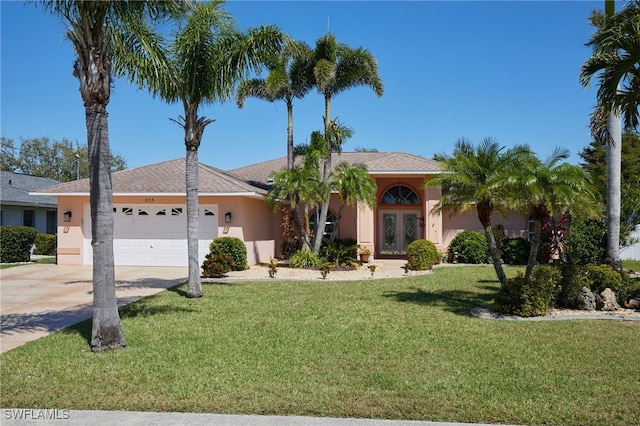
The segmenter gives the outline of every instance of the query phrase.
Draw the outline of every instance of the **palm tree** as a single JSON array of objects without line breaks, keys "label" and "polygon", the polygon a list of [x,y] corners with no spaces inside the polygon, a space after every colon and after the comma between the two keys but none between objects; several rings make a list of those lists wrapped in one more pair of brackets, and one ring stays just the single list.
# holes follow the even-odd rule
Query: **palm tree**
[{"label": "palm tree", "polygon": [[122,2],[47,1],[44,5],[45,10],[61,17],[67,28],[67,36],[73,45],[76,56],[72,74],[79,80],[81,98],[85,106],[88,145],[93,258],[93,320],[90,346],[94,352],[120,348],[126,345],[117,308],[113,246],[113,205],[107,111],[112,83],[112,63],[120,59],[119,53],[128,50],[129,55],[136,55],[139,62],[155,63],[157,50],[149,35],[153,33],[146,24],[151,21],[179,15],[189,7],[189,3],[152,1]]},{"label": "palm tree", "polygon": [[452,156],[440,154],[437,159],[441,162],[442,172],[425,183],[426,187],[442,187],[442,197],[432,212],[450,211],[451,214],[468,211],[475,208],[478,219],[483,227],[495,271],[502,286],[508,284],[502,265],[502,260],[500,256],[492,229],[492,219],[494,212],[504,213],[508,207],[505,201],[507,197],[505,182],[513,164],[518,157],[529,151],[526,146],[518,146],[506,151],[492,138],[485,138],[476,146],[464,139],[458,140],[455,145]]},{"label": "palm tree", "polygon": [[[199,115],[200,105],[231,100],[240,80],[251,70],[258,71],[268,52],[279,54],[288,38],[275,27],[262,27],[250,29],[245,35],[237,30],[235,19],[222,7],[220,1],[199,4],[189,15],[185,23],[178,31],[170,48],[166,53],[167,60],[163,67],[139,76],[141,85],[147,86],[151,93],[169,103],[182,102],[185,115],[173,120],[184,129],[184,141],[186,148],[186,184],[188,257],[189,273],[187,297],[193,298],[202,297],[198,249],[198,151],[205,128],[215,120]],[[159,38],[156,43],[164,45],[163,39]]]},{"label": "palm tree", "polygon": [[594,209],[597,204],[592,190],[590,177],[583,168],[562,161],[569,157],[569,151],[558,147],[544,162],[540,160],[532,153],[524,156],[520,156],[509,176],[509,202],[518,207],[524,213],[529,214],[535,222],[534,231],[530,252],[524,279],[526,284],[530,282],[531,274],[537,258],[542,224],[550,218],[558,219],[561,215],[570,215],[573,210],[580,209],[583,214],[588,213]]},{"label": "palm tree", "polygon": [[375,181],[370,175],[365,165],[361,164],[352,165],[345,162],[340,162],[335,168],[332,177],[331,184],[332,190],[338,193],[341,201],[338,212],[336,216],[336,222],[332,233],[330,237],[330,242],[336,241],[339,225],[346,205],[355,206],[359,203],[364,203],[373,209],[375,206],[375,200],[377,188]]},{"label": "palm tree", "polygon": [[312,89],[312,83],[305,74],[310,60],[311,50],[305,42],[295,42],[285,48],[281,55],[271,54],[265,63],[269,73],[266,79],[257,78],[244,81],[240,83],[236,97],[238,107],[243,108],[245,100],[249,97],[254,97],[271,102],[279,100],[284,100],[287,107],[287,168],[292,171],[294,164],[293,109],[293,98],[301,99]]},{"label": "palm tree", "polygon": [[598,11],[592,14],[591,20],[597,30],[588,43],[593,49],[593,55],[583,65],[580,78],[583,85],[588,86],[593,77],[599,73],[598,107],[601,115],[608,114],[606,139],[607,167],[607,261],[617,269],[621,268],[619,248],[621,196],[621,156],[622,132],[621,113],[624,117],[626,127],[636,128],[638,124],[638,107],[640,103],[640,76],[637,71],[640,60],[640,2],[631,1],[620,14],[615,15],[615,1],[605,0],[605,15]]},{"label": "palm tree", "polygon": [[[324,127],[325,135],[329,135],[332,121],[330,113],[331,101],[338,94],[350,88],[361,86],[370,87],[379,98],[384,92],[383,84],[378,72],[378,66],[375,57],[367,50],[363,48],[353,49],[346,45],[337,42],[334,35],[329,33],[317,40],[314,52],[314,58],[309,74],[318,90],[324,97],[325,102],[324,121]],[[329,204],[329,196],[322,204],[314,240],[313,249],[315,253],[319,252],[327,217]],[[331,159],[332,150],[329,146],[329,152],[323,162],[322,181],[328,184],[332,168]],[[330,144],[330,138],[326,136],[326,143]]]}]

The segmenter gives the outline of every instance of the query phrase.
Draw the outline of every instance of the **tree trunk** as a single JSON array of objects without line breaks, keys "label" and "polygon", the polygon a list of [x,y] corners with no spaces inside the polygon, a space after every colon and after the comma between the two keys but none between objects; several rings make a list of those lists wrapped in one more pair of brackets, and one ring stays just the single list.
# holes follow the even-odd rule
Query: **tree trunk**
[{"label": "tree trunk", "polygon": [[621,118],[619,114],[610,114],[608,118],[607,125],[609,136],[609,140],[606,146],[606,163],[607,197],[606,207],[607,213],[607,263],[617,270],[621,270],[622,266],[620,256],[620,223],[621,201],[621,149],[622,145],[621,130]]},{"label": "tree trunk", "polygon": [[288,170],[293,170],[294,164],[294,153],[293,155],[294,148],[293,125],[293,106],[292,101],[288,100],[287,103],[287,114],[288,118],[287,137],[287,164]]},{"label": "tree trunk", "polygon": [[536,218],[534,225],[534,233],[532,242],[530,250],[529,258],[527,264],[524,278],[525,284],[529,284],[531,279],[532,271],[537,262],[537,256],[539,248],[541,231],[542,221]]},{"label": "tree trunk", "polygon": [[[332,163],[332,150],[328,135],[330,123],[330,107],[331,97],[325,94],[325,115],[324,119],[325,131],[325,138],[327,145],[327,151],[328,153],[323,165],[322,176],[322,183],[328,185],[330,178]],[[325,201],[322,203],[319,217],[316,223],[316,228],[314,237],[313,252],[318,255],[326,226],[331,194],[330,188]]]},{"label": "tree trunk", "polygon": [[199,227],[198,180],[198,154],[197,147],[194,148],[187,145],[186,158],[186,186],[187,208],[187,230],[188,252],[188,282],[187,297],[192,298],[198,298],[203,296],[202,290],[200,272],[198,243],[199,241]]},{"label": "tree trunk", "polygon": [[485,237],[486,237],[488,244],[489,251],[492,259],[492,262],[498,278],[502,287],[507,285],[507,279],[503,267],[503,263],[499,252],[497,246],[493,232],[492,227],[488,225],[484,227]]},{"label": "tree trunk", "polygon": [[113,194],[111,176],[108,126],[106,106],[98,103],[85,105],[90,169],[90,198],[92,231],[93,269],[93,317],[91,343],[92,351],[99,352],[109,349],[121,348],[126,346],[117,306],[113,244]]}]

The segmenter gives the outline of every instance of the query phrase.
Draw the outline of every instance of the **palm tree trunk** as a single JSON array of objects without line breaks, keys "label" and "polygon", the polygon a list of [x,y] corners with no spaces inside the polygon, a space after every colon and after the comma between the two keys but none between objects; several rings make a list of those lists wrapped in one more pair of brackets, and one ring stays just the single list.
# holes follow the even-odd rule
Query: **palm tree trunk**
[{"label": "palm tree trunk", "polygon": [[294,156],[293,152],[294,148],[293,125],[293,105],[291,101],[287,101],[287,115],[288,119],[287,136],[287,164],[288,170],[293,170],[294,164]]},{"label": "palm tree trunk", "polygon": [[500,254],[498,250],[493,231],[491,225],[488,226],[484,226],[484,231],[488,244],[489,251],[492,258],[492,262],[498,278],[502,287],[507,285],[507,279],[503,267],[503,263]]},{"label": "palm tree trunk", "polygon": [[117,306],[113,244],[113,196],[111,176],[110,157],[107,114],[106,106],[98,103],[86,104],[86,118],[90,172],[90,198],[92,231],[93,269],[93,317],[91,343],[92,351],[99,352],[109,349],[121,348],[126,345]]},{"label": "palm tree trunk", "polygon": [[611,114],[608,116],[607,127],[609,135],[609,140],[606,146],[606,164],[607,198],[606,206],[607,214],[607,263],[617,270],[621,270],[622,264],[621,264],[619,243],[620,239],[621,186],[621,149],[622,145],[621,130],[621,118],[619,114]]},{"label": "palm tree trunk", "polygon": [[524,279],[525,284],[529,284],[530,282],[533,269],[537,262],[537,256],[539,248],[540,243],[541,227],[542,227],[541,220],[536,219],[534,225],[534,233],[528,261],[527,264]]},{"label": "palm tree trunk", "polygon": [[198,244],[199,240],[198,203],[198,154],[197,147],[194,149],[188,146],[186,153],[186,187],[187,209],[187,230],[188,252],[188,282],[187,297],[192,298],[198,298],[203,296],[201,284],[199,259]]},{"label": "palm tree trunk", "polygon": [[[332,162],[332,150],[328,135],[330,123],[330,105],[331,99],[329,95],[325,95],[325,115],[324,119],[325,129],[325,137],[327,145],[327,155],[323,165],[322,184],[328,184],[330,177]],[[325,201],[324,200],[321,206],[320,215],[316,223],[316,227],[314,239],[313,250],[315,254],[319,253],[326,225],[331,195],[331,191],[327,190],[328,194]]]}]

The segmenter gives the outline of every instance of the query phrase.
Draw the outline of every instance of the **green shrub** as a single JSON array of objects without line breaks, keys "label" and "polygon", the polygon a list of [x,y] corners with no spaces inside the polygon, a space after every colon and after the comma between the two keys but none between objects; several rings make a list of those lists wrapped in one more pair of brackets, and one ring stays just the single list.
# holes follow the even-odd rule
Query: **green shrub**
[{"label": "green shrub", "polygon": [[583,220],[578,219],[573,221],[571,228],[571,236],[567,252],[572,263],[580,265],[597,264],[605,263],[606,253],[606,222],[602,219],[597,220],[593,219]]},{"label": "green shrub", "polygon": [[486,238],[482,233],[475,231],[463,231],[454,237],[449,246],[449,250],[454,253],[455,261],[459,263],[463,263],[478,264],[487,262],[487,243]]},{"label": "green shrub", "polygon": [[232,271],[240,271],[248,269],[247,258],[247,250],[245,244],[239,238],[233,237],[220,237],[213,240],[213,241],[210,245],[210,254],[215,255],[227,255],[232,259],[230,266]]},{"label": "green shrub", "polygon": [[608,265],[586,265],[586,275],[589,282],[589,286],[593,293],[599,294],[607,288],[613,290],[616,294],[623,289],[623,280],[621,274],[612,267]]},{"label": "green shrub", "polygon": [[35,254],[40,255],[46,255],[50,256],[55,255],[56,243],[56,236],[53,234],[37,234],[34,242],[36,247]]},{"label": "green shrub", "polygon": [[321,248],[321,253],[324,253],[324,257],[327,262],[340,266],[350,266],[358,262],[358,245],[355,239],[338,239],[330,243],[325,239]]},{"label": "green shrub", "polygon": [[622,278],[622,287],[619,292],[616,293],[618,303],[622,305],[626,301],[632,298],[639,299],[640,301],[640,278],[631,278],[628,273],[623,273]]},{"label": "green shrub", "polygon": [[530,242],[523,238],[507,238],[503,240],[502,251],[502,259],[505,264],[514,265],[523,265],[527,264],[530,251]]},{"label": "green shrub", "polygon": [[436,258],[440,256],[438,251],[433,242],[425,239],[420,239],[414,241],[408,245],[406,253],[408,262],[409,268],[413,270],[430,270],[432,267]]},{"label": "green shrub", "polygon": [[222,253],[208,253],[202,266],[202,277],[209,278],[218,278],[223,277],[227,273],[232,270],[233,261],[232,257],[226,254]]},{"label": "green shrub", "polygon": [[30,262],[31,249],[34,243],[38,231],[32,227],[6,225],[0,227],[0,262],[7,263],[26,262]]},{"label": "green shrub", "polygon": [[306,250],[304,251],[299,251],[290,257],[289,261],[289,265],[294,268],[311,269],[319,268],[323,262],[320,258],[311,251]]},{"label": "green shrub", "polygon": [[531,281],[529,285],[525,284],[523,275],[519,273],[516,277],[509,279],[506,286],[501,287],[494,301],[493,310],[500,313],[516,315],[524,317],[541,316],[547,315],[550,308],[554,307],[558,291],[558,284],[561,278],[560,270],[550,265],[543,265],[534,267]]},{"label": "green shrub", "polygon": [[556,307],[563,308],[573,309],[577,308],[577,299],[582,288],[585,287],[590,288],[590,283],[583,268],[577,265],[571,264],[561,264],[557,266],[561,272],[562,277],[559,284],[558,294],[556,303]]}]

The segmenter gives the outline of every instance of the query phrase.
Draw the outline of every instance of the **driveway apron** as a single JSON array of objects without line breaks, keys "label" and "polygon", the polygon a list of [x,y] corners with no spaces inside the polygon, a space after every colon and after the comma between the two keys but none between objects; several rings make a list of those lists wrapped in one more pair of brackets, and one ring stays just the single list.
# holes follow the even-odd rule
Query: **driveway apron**
[{"label": "driveway apron", "polygon": [[[92,289],[92,266],[67,266],[51,264],[26,264],[0,270],[0,354],[16,347],[92,317],[93,294]],[[184,267],[151,267],[117,266],[115,270],[116,280],[116,295],[121,306],[186,281],[188,276],[188,269]]]}]

